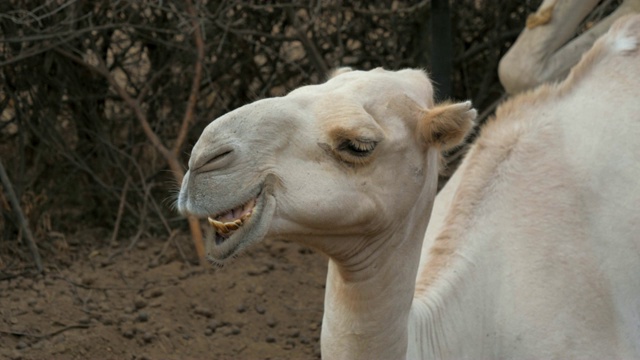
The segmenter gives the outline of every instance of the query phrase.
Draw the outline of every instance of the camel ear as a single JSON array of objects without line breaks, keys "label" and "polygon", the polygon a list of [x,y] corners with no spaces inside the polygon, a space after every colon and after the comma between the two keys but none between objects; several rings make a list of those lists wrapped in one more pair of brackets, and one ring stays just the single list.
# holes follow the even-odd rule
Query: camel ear
[{"label": "camel ear", "polygon": [[459,103],[443,103],[425,111],[422,118],[418,124],[418,133],[427,145],[437,147],[441,150],[447,150],[461,143],[465,138],[474,125],[474,121],[477,115],[477,111],[473,109],[470,101]]}]

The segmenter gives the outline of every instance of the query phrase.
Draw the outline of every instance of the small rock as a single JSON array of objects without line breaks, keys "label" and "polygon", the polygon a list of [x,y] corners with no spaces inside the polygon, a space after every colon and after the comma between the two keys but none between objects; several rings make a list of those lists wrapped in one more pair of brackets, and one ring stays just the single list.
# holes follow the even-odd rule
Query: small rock
[{"label": "small rock", "polygon": [[16,346],[16,349],[20,349],[18,350],[24,349],[28,347],[27,343],[23,341],[19,341]]},{"label": "small rock", "polygon": [[207,336],[211,336],[214,332],[215,331],[210,328],[206,328],[204,332],[204,335]]},{"label": "small rock", "polygon": [[27,304],[32,307],[36,305],[38,301],[38,300],[34,298],[31,298],[27,299]]},{"label": "small rock", "polygon": [[246,310],[246,306],[243,304],[241,304],[237,306],[236,311],[239,313],[244,313]]},{"label": "small rock", "polygon": [[272,328],[276,326],[278,323],[279,322],[272,317],[269,317],[266,322],[268,326]]},{"label": "small rock", "polygon": [[309,330],[314,331],[318,329],[318,324],[315,322],[311,322],[309,326]]},{"label": "small rock", "polygon": [[150,293],[150,297],[153,298],[157,298],[163,295],[163,293],[162,289],[155,289]]},{"label": "small rock", "polygon": [[44,308],[42,306],[38,305],[33,308],[33,312],[36,314],[42,314],[44,312]]},{"label": "small rock", "polygon": [[225,327],[223,333],[225,336],[236,335],[240,334],[240,329],[236,326],[232,326],[230,327]]},{"label": "small rock", "polygon": [[296,338],[300,336],[300,331],[296,329],[294,329],[290,331],[288,335],[291,338]]},{"label": "small rock", "polygon": [[257,304],[255,307],[255,309],[257,313],[262,315],[263,314],[267,311],[266,310],[264,306],[260,304]]},{"label": "small rock", "polygon": [[152,333],[148,332],[145,332],[142,336],[143,341],[146,343],[151,343],[154,337]]},{"label": "small rock", "polygon": [[103,318],[102,320],[102,324],[106,326],[110,326],[114,323],[112,319],[108,318]]},{"label": "small rock", "polygon": [[10,323],[14,325],[18,323],[18,319],[16,317],[12,317],[9,319]]},{"label": "small rock", "polygon": [[136,318],[137,321],[140,322],[147,322],[149,320],[149,316],[148,313],[144,312],[140,312]]},{"label": "small rock", "polygon": [[121,332],[121,333],[124,337],[128,339],[132,339],[135,335],[136,331],[134,330],[136,329],[130,328],[126,329],[123,329]]},{"label": "small rock", "polygon": [[147,306],[148,304],[146,300],[142,298],[138,298],[134,300],[134,305],[136,309],[141,309]]},{"label": "small rock", "polygon": [[96,278],[91,276],[86,276],[81,279],[81,284],[85,286],[90,286],[94,284],[96,280]]},{"label": "small rock", "polygon": [[165,336],[168,338],[170,338],[172,333],[171,329],[164,327],[162,327],[157,330],[158,335]]},{"label": "small rock", "polygon": [[251,269],[248,270],[247,273],[250,276],[255,276],[267,273],[269,272],[269,268],[266,266],[261,266],[259,267],[255,267]]},{"label": "small rock", "polygon": [[219,322],[217,320],[213,319],[208,323],[207,328],[212,330],[213,331],[220,326]]},{"label": "small rock", "polygon": [[304,345],[310,344],[310,340],[305,336],[301,336],[299,340],[301,342],[299,343],[306,344]]},{"label": "small rock", "polygon": [[162,302],[153,302],[151,303],[150,303],[149,307],[154,308],[158,308],[162,306]]},{"label": "small rock", "polygon": [[148,246],[146,242],[144,241],[139,241],[137,244],[137,248],[141,250],[144,250],[148,248]]},{"label": "small rock", "polygon": [[255,294],[259,295],[263,295],[265,292],[264,288],[261,286],[257,286],[254,291],[255,293]]},{"label": "small rock", "polygon": [[274,343],[276,342],[276,338],[274,336],[268,335],[265,339],[266,342],[269,343]]},{"label": "small rock", "polygon": [[287,341],[286,339],[284,346],[283,344],[283,349],[287,350],[291,350],[291,349],[295,348],[296,345],[294,341],[289,339]]},{"label": "small rock", "polygon": [[210,309],[203,307],[199,306],[194,309],[194,313],[197,315],[203,316],[209,318],[213,317],[213,313]]},{"label": "small rock", "polygon": [[80,318],[78,321],[78,323],[84,325],[88,325],[91,321],[91,319],[90,318],[85,316],[85,317]]}]

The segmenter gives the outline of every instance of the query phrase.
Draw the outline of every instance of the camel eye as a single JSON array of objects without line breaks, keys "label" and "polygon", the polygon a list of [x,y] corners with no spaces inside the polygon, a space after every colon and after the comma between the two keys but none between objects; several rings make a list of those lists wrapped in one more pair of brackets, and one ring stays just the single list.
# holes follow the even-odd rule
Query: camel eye
[{"label": "camel eye", "polygon": [[337,146],[338,151],[351,157],[360,158],[364,158],[369,156],[374,150],[378,142],[368,139],[346,139]]}]

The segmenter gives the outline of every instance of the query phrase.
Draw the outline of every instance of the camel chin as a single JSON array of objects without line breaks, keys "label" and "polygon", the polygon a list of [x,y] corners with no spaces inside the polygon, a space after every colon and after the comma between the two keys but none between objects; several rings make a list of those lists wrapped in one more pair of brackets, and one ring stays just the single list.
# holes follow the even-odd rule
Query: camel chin
[{"label": "camel chin", "polygon": [[207,237],[207,247],[208,259],[215,264],[222,265],[228,260],[235,257],[248,246],[264,239],[272,219],[275,207],[275,199],[269,190],[269,187],[262,184],[252,191],[248,191],[245,199],[238,201],[236,205],[208,215],[207,220],[212,230],[211,235]]}]

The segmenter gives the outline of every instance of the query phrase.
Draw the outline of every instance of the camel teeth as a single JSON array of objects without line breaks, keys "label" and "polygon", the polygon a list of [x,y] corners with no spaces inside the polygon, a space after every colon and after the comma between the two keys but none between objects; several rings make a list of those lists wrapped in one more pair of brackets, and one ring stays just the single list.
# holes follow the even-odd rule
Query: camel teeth
[{"label": "camel teeth", "polygon": [[229,230],[234,231],[232,230],[237,230],[240,226],[234,222],[228,222],[223,224]]},{"label": "camel teeth", "polygon": [[227,227],[225,223],[219,223],[218,231],[224,234],[225,234],[229,233],[230,229]]},{"label": "camel teeth", "polygon": [[251,215],[250,213],[244,215],[239,219],[237,219],[231,222],[222,222],[214,219],[208,216],[208,221],[211,226],[219,233],[225,235],[240,228],[244,223]]},{"label": "camel teeth", "polygon": [[211,226],[215,228],[218,228],[222,223],[210,217],[208,217],[208,221]]},{"label": "camel teeth", "polygon": [[228,227],[225,224],[210,217],[208,219],[210,225],[216,229],[216,231],[221,232],[219,233],[227,234],[229,231]]}]

